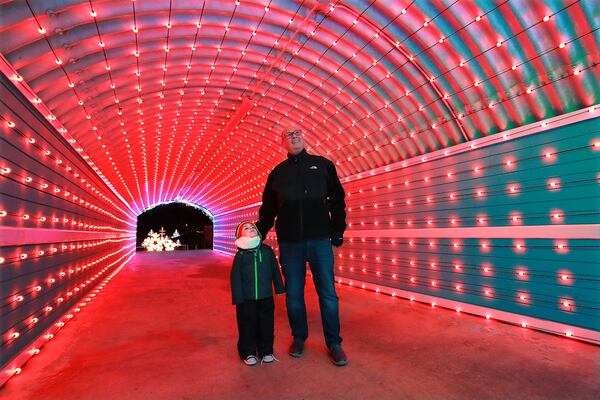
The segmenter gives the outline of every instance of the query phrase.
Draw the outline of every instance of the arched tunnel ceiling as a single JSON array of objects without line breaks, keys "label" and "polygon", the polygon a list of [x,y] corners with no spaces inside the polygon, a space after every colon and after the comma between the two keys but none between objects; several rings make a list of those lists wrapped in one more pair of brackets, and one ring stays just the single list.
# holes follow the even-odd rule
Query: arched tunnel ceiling
[{"label": "arched tunnel ceiling", "polygon": [[334,159],[342,177],[598,103],[600,97],[599,76],[600,8],[596,1],[404,1],[243,0],[33,1],[3,1],[0,7],[0,52],[11,69],[10,79],[32,88],[32,103],[48,110],[47,116],[115,191],[137,212],[157,202],[182,199],[202,205],[215,214],[259,201],[267,172],[285,156],[278,139],[282,125],[296,123],[304,128],[308,150]]}]

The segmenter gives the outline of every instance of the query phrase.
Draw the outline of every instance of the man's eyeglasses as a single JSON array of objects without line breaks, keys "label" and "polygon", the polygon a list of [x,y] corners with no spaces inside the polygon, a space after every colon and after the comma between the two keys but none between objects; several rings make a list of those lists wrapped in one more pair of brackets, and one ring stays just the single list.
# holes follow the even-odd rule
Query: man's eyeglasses
[{"label": "man's eyeglasses", "polygon": [[302,134],[300,130],[297,129],[295,130],[290,131],[283,135],[283,138],[288,140],[296,137],[300,137]]}]

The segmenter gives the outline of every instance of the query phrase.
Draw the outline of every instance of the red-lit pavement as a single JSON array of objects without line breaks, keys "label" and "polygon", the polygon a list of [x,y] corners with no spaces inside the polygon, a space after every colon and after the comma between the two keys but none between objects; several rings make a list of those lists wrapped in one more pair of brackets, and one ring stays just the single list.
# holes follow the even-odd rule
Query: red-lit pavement
[{"label": "red-lit pavement", "polygon": [[350,362],[346,368],[337,368],[329,362],[324,347],[316,298],[312,284],[306,288],[311,333],[303,359],[293,359],[285,353],[290,339],[283,297],[277,297],[275,352],[280,361],[270,365],[244,366],[237,356],[235,310],[230,303],[228,274],[231,258],[207,250],[193,252],[139,253],[88,306],[33,358],[0,391],[0,399],[376,399],[591,399],[599,397],[600,347],[501,323],[345,286],[338,286],[344,343]]}]

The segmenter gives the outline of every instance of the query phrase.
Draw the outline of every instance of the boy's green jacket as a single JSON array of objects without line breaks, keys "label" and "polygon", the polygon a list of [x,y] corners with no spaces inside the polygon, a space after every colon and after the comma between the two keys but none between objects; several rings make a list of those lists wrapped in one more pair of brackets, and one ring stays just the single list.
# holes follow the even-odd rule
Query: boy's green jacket
[{"label": "boy's green jacket", "polygon": [[234,258],[230,276],[231,282],[232,304],[240,304],[247,300],[254,300],[261,299],[273,296],[273,284],[277,294],[285,293],[285,289],[277,260],[271,247],[262,243],[257,248],[247,250],[239,249]]}]

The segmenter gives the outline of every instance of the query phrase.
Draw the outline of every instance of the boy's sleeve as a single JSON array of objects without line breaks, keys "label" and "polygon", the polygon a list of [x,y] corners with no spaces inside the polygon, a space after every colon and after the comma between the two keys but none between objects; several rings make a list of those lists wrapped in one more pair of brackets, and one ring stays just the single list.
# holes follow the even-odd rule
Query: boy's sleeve
[{"label": "boy's sleeve", "polygon": [[234,258],[232,267],[230,275],[231,288],[232,298],[232,304],[240,304],[244,302],[241,265],[241,259],[238,252]]},{"label": "boy's sleeve", "polygon": [[276,294],[280,294],[285,293],[285,288],[281,274],[278,262],[272,249],[271,252],[271,260],[273,280],[274,285]]}]

